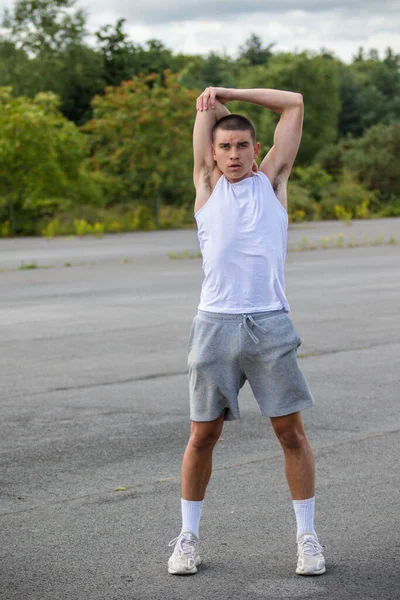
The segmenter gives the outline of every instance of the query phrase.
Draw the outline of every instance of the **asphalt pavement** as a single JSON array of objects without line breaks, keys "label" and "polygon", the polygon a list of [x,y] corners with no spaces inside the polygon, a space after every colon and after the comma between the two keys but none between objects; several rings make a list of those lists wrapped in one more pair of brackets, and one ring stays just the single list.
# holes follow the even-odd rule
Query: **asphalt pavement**
[{"label": "asphalt pavement", "polygon": [[195,230],[128,234],[95,238],[0,240],[0,479],[0,600],[257,600],[262,599],[391,600],[400,599],[400,428],[399,395],[400,371],[400,219],[354,222],[350,227],[337,223],[304,224],[291,228],[286,269],[287,293],[294,321],[303,341],[299,349],[300,362],[318,405],[304,414],[308,435],[315,452],[317,471],[316,527],[327,558],[327,574],[309,579],[296,575],[295,521],[283,469],[283,456],[268,421],[262,417],[247,385],[240,395],[242,420],[227,424],[215,452],[213,476],[207,494],[200,531],[203,563],[196,576],[183,578],[167,575],[168,542],[180,532],[180,463],[189,432],[186,351],[189,330],[197,305],[202,275]]}]

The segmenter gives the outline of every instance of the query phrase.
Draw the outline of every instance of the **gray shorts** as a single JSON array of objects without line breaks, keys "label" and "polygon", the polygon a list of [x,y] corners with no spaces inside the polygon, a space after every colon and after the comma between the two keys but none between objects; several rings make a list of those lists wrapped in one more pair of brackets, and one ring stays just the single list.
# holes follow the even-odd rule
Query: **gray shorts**
[{"label": "gray shorts", "polygon": [[238,392],[247,380],[259,405],[261,414],[268,417],[277,417],[293,413],[313,406],[314,402],[307,383],[297,361],[297,349],[301,342],[293,323],[287,312],[283,310],[248,314],[224,314],[199,311],[192,324],[188,348],[189,383],[190,389],[190,418],[194,421],[210,421],[215,419],[227,408],[225,419],[232,420],[240,418],[238,399]]}]

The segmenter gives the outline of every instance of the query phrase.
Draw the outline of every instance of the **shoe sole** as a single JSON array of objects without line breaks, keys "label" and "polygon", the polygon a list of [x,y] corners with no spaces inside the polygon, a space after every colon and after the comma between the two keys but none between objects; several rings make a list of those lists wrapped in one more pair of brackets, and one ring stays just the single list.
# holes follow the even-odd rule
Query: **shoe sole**
[{"label": "shoe sole", "polygon": [[195,574],[197,573],[197,566],[201,565],[201,560],[200,556],[197,556],[195,560],[195,566],[190,570],[175,570],[170,567],[168,567],[168,573],[174,575],[178,575],[185,576]]},{"label": "shoe sole", "polygon": [[309,576],[316,576],[324,574],[326,571],[326,567],[324,566],[323,568],[317,571],[311,572],[304,571],[297,567],[296,570],[296,574],[300,575]]}]

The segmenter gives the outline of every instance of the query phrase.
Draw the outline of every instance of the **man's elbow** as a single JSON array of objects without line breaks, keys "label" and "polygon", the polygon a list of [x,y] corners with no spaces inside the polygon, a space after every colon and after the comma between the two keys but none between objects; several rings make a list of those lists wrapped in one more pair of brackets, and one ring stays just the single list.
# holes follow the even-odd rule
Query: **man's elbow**
[{"label": "man's elbow", "polygon": [[303,107],[304,103],[302,94],[300,93],[295,92],[294,95],[294,103],[296,106]]}]

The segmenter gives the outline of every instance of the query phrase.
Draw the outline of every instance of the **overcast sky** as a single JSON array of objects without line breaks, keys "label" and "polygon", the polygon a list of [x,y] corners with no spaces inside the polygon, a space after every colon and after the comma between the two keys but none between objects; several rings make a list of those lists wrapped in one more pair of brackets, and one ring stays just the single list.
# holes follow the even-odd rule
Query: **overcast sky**
[{"label": "overcast sky", "polygon": [[[257,34],[266,46],[275,42],[275,51],[298,51],[307,49],[319,51],[323,47],[333,51],[337,56],[346,61],[350,61],[361,45],[367,48],[376,48],[382,53],[389,46],[400,54],[400,0],[173,0],[85,0],[78,0],[77,5],[88,11],[88,26],[92,32],[105,24],[114,24],[118,18],[126,18],[126,30],[134,42],[142,43],[151,38],[159,39],[169,48],[175,52],[206,54],[211,51],[228,54],[234,56],[251,33]],[[13,5],[11,0],[0,0],[0,7]]]}]

